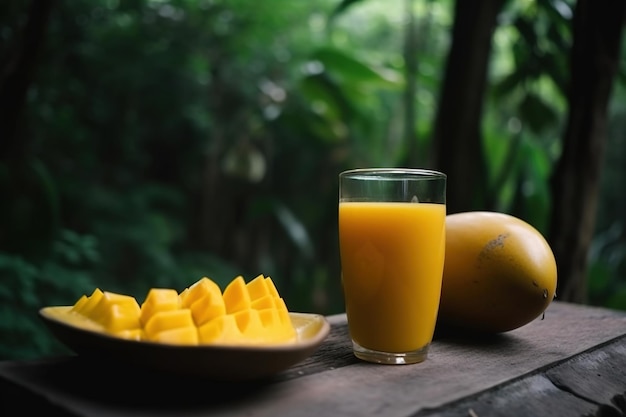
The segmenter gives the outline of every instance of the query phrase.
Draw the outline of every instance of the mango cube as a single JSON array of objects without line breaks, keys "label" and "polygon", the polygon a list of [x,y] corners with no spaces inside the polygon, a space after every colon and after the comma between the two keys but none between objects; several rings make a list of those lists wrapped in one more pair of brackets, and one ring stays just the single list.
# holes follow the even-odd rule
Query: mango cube
[{"label": "mango cube", "polygon": [[278,291],[273,281],[270,277],[266,277],[265,280],[266,285],[268,289],[269,294],[270,294],[276,298],[280,298],[279,292]]},{"label": "mango cube", "polygon": [[254,300],[251,303],[251,308],[255,309],[256,310],[271,309],[275,309],[276,308],[276,304],[275,299],[274,297],[268,294],[268,295],[262,297]]},{"label": "mango cube", "polygon": [[275,302],[277,303],[277,311],[281,320],[281,324],[284,329],[293,331],[295,333],[287,307],[283,299],[281,298],[275,298]]},{"label": "mango cube", "polygon": [[224,291],[223,296],[226,308],[226,313],[230,314],[249,309],[251,305],[251,300],[244,280],[242,276],[238,276],[232,281],[228,285]]},{"label": "mango cube", "polygon": [[198,330],[199,341],[204,344],[221,343],[235,344],[243,340],[243,336],[233,315],[223,315],[199,327]]},{"label": "mango cube", "polygon": [[187,308],[195,302],[206,295],[208,293],[213,293],[217,292],[221,295],[221,291],[218,285],[213,281],[207,277],[203,277],[192,285],[181,292],[180,296],[181,304],[183,307]]},{"label": "mango cube", "polygon": [[268,286],[265,278],[263,275],[259,275],[254,279],[247,284],[246,285],[251,301],[257,300],[262,298],[270,294]]},{"label": "mango cube", "polygon": [[187,326],[189,327],[183,327],[166,330],[160,332],[153,336],[151,340],[155,342],[173,344],[196,345],[199,343],[198,331],[197,331],[196,327]]},{"label": "mango cube", "polygon": [[148,293],[145,300],[141,306],[141,313],[140,318],[142,326],[145,326],[151,317],[158,312],[165,311],[170,311],[179,309],[181,304],[179,296],[176,290],[172,289],[158,288],[151,288]]},{"label": "mango cube", "polygon": [[73,306],[71,310],[71,311],[76,312],[80,312],[89,301],[90,297],[86,295],[82,295],[76,302]]},{"label": "mango cube", "polygon": [[190,309],[196,326],[200,326],[215,318],[226,314],[226,309],[220,288],[216,283],[205,277],[200,280],[195,284],[183,291],[181,295],[182,306]]},{"label": "mango cube", "polygon": [[257,310],[251,309],[239,311],[233,315],[237,323],[237,325],[243,336],[248,339],[255,340],[261,339],[263,337],[264,327]]},{"label": "mango cube", "polygon": [[190,327],[195,329],[195,325],[191,313],[190,309],[178,309],[180,310],[162,311],[153,315],[144,327],[146,337],[150,340],[155,340],[159,338],[158,334],[165,331],[180,328]]},{"label": "mango cube", "polygon": [[102,291],[97,287],[90,296],[83,295],[75,304],[71,310],[88,317],[90,316],[91,312],[99,302],[104,295]]},{"label": "mango cube", "polygon": [[140,312],[139,307],[136,303],[134,305],[129,303],[127,304],[113,304],[108,309],[101,317],[99,321],[109,332],[115,333],[126,330],[140,329],[140,325],[139,316]]},{"label": "mango cube", "polygon": [[75,305],[75,311],[96,322],[103,326],[105,330],[114,333],[125,330],[140,328],[139,316],[140,312],[139,306],[135,298],[131,296],[97,290],[85,300],[82,296]]},{"label": "mango cube", "polygon": [[266,329],[277,328],[282,327],[282,321],[277,309],[273,308],[268,308],[259,310],[258,311],[259,318]]}]

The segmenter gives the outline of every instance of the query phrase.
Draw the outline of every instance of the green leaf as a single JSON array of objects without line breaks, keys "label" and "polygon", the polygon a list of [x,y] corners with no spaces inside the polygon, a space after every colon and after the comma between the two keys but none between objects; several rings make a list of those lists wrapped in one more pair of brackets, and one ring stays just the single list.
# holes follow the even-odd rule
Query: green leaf
[{"label": "green leaf", "polygon": [[493,88],[493,93],[496,98],[505,98],[513,93],[517,88],[521,86],[525,78],[524,74],[520,71],[514,71],[496,82]]},{"label": "green leaf", "polygon": [[308,76],[302,79],[300,83],[300,91],[305,97],[310,109],[314,109],[316,113],[327,119],[336,120],[348,117],[352,111],[351,105],[343,95],[341,89],[331,80],[322,74]]},{"label": "green leaf", "polygon": [[343,51],[332,48],[321,48],[312,53],[312,59],[321,62],[324,66],[325,71],[337,78],[344,84],[357,84],[374,86],[379,87],[392,87],[396,88],[400,86],[400,78],[397,72],[391,69],[383,70],[369,65],[363,62]]}]

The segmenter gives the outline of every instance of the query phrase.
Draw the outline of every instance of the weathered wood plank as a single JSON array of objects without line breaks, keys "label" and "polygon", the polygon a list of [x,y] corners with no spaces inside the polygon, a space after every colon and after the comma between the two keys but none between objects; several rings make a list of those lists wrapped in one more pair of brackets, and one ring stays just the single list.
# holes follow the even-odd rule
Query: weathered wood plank
[{"label": "weathered wood plank", "polygon": [[554,385],[579,397],[598,404],[597,412],[592,415],[605,416],[626,416],[626,337],[622,337],[616,341],[588,352],[584,353],[548,370],[546,375]]},{"label": "weathered wood plank", "polygon": [[[111,370],[100,370],[74,359],[41,363],[7,364],[0,363],[0,378],[25,388],[35,396],[61,405],[76,415],[93,416],[203,416],[316,416],[324,414],[336,416],[412,416],[443,409],[447,406],[491,392],[507,393],[516,382],[528,395],[537,397],[537,404],[544,404],[540,393],[553,391],[564,410],[579,412],[597,409],[597,403],[588,407],[581,387],[577,387],[563,376],[566,372],[548,374],[555,382],[559,376],[566,379],[572,392],[563,391],[540,373],[597,346],[602,345],[626,333],[626,313],[560,303],[552,303],[543,321],[539,319],[517,330],[492,338],[458,337],[438,337],[433,344],[429,358],[421,364],[402,366],[375,365],[358,361],[352,356],[344,316],[331,316],[332,330],[328,339],[315,355],[272,380],[257,384],[237,385],[162,378],[153,375],[117,374]],[[524,398],[509,396],[508,409],[523,412]],[[102,377],[109,371],[116,382],[112,385]],[[581,365],[594,361],[572,362],[573,372]],[[610,379],[620,376],[611,374]],[[476,404],[478,410],[486,412]]]},{"label": "weathered wood plank", "polygon": [[462,417],[537,416],[544,415],[554,417],[592,416],[597,417],[621,416],[626,415],[626,403],[623,398],[626,391],[626,335],[603,345],[599,346],[545,370],[486,391],[475,396],[468,397],[454,404],[449,404],[438,409],[424,410],[413,417]]},{"label": "weathered wood plank", "polygon": [[424,410],[413,417],[500,417],[523,416],[572,417],[595,412],[597,406],[560,389],[543,375],[534,375],[504,386],[488,391],[474,398],[468,399],[452,405],[433,410]]}]

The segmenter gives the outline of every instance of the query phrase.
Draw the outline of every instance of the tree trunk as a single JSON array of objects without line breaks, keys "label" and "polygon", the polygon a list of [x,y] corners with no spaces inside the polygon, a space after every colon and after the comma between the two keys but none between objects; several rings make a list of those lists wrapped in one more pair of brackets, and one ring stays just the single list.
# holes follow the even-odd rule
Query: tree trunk
[{"label": "tree trunk", "polygon": [[20,119],[24,109],[27,93],[34,76],[37,66],[37,59],[44,42],[45,33],[53,5],[53,0],[32,0],[30,6],[26,23],[23,32],[21,45],[16,45],[14,56],[8,57],[4,67],[0,69],[0,75],[4,75],[0,82],[0,161],[12,159],[16,156],[22,156],[26,147],[25,141],[17,136],[17,131]]},{"label": "tree trunk", "polygon": [[483,189],[485,167],[482,158],[482,148],[480,127],[492,37],[496,24],[496,18],[503,5],[503,0],[487,0],[479,2],[472,2],[457,0],[455,6],[455,16],[451,47],[447,62],[435,125],[433,141],[433,158],[436,168],[448,174],[447,207],[449,213],[465,211],[481,206],[480,190]]},{"label": "tree trunk", "polygon": [[626,2],[619,0],[600,2],[588,0],[578,0],[573,19],[573,45],[570,59],[571,77],[568,94],[569,114],[563,141],[562,154],[551,179],[552,205],[549,240],[555,254],[559,274],[558,295],[561,300],[582,303],[586,302],[586,279],[588,250],[594,233],[596,208],[599,192],[601,168],[606,138],[607,108],[613,83],[618,69],[621,34],[626,14]]},{"label": "tree trunk", "polygon": [[27,259],[44,258],[49,255],[58,224],[57,194],[50,176],[44,164],[29,154],[30,137],[20,133],[20,127],[24,125],[22,118],[26,104],[27,94],[37,71],[39,54],[44,44],[46,31],[53,7],[54,0],[31,0],[24,25],[17,25],[19,32],[16,43],[7,48],[7,55],[0,58],[0,202],[0,251],[20,254]]}]

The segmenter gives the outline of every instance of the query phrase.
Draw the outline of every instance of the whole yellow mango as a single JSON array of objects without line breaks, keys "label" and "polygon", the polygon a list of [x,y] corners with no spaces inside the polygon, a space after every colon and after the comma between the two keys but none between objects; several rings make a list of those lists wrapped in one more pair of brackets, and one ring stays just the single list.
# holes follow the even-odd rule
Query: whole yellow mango
[{"label": "whole yellow mango", "polygon": [[499,333],[513,330],[526,324],[542,315],[555,296],[557,281],[557,268],[553,252],[541,233],[525,221],[507,214],[495,212],[476,211],[451,214],[446,217],[446,247],[441,299],[437,326],[458,328],[487,333]]}]

